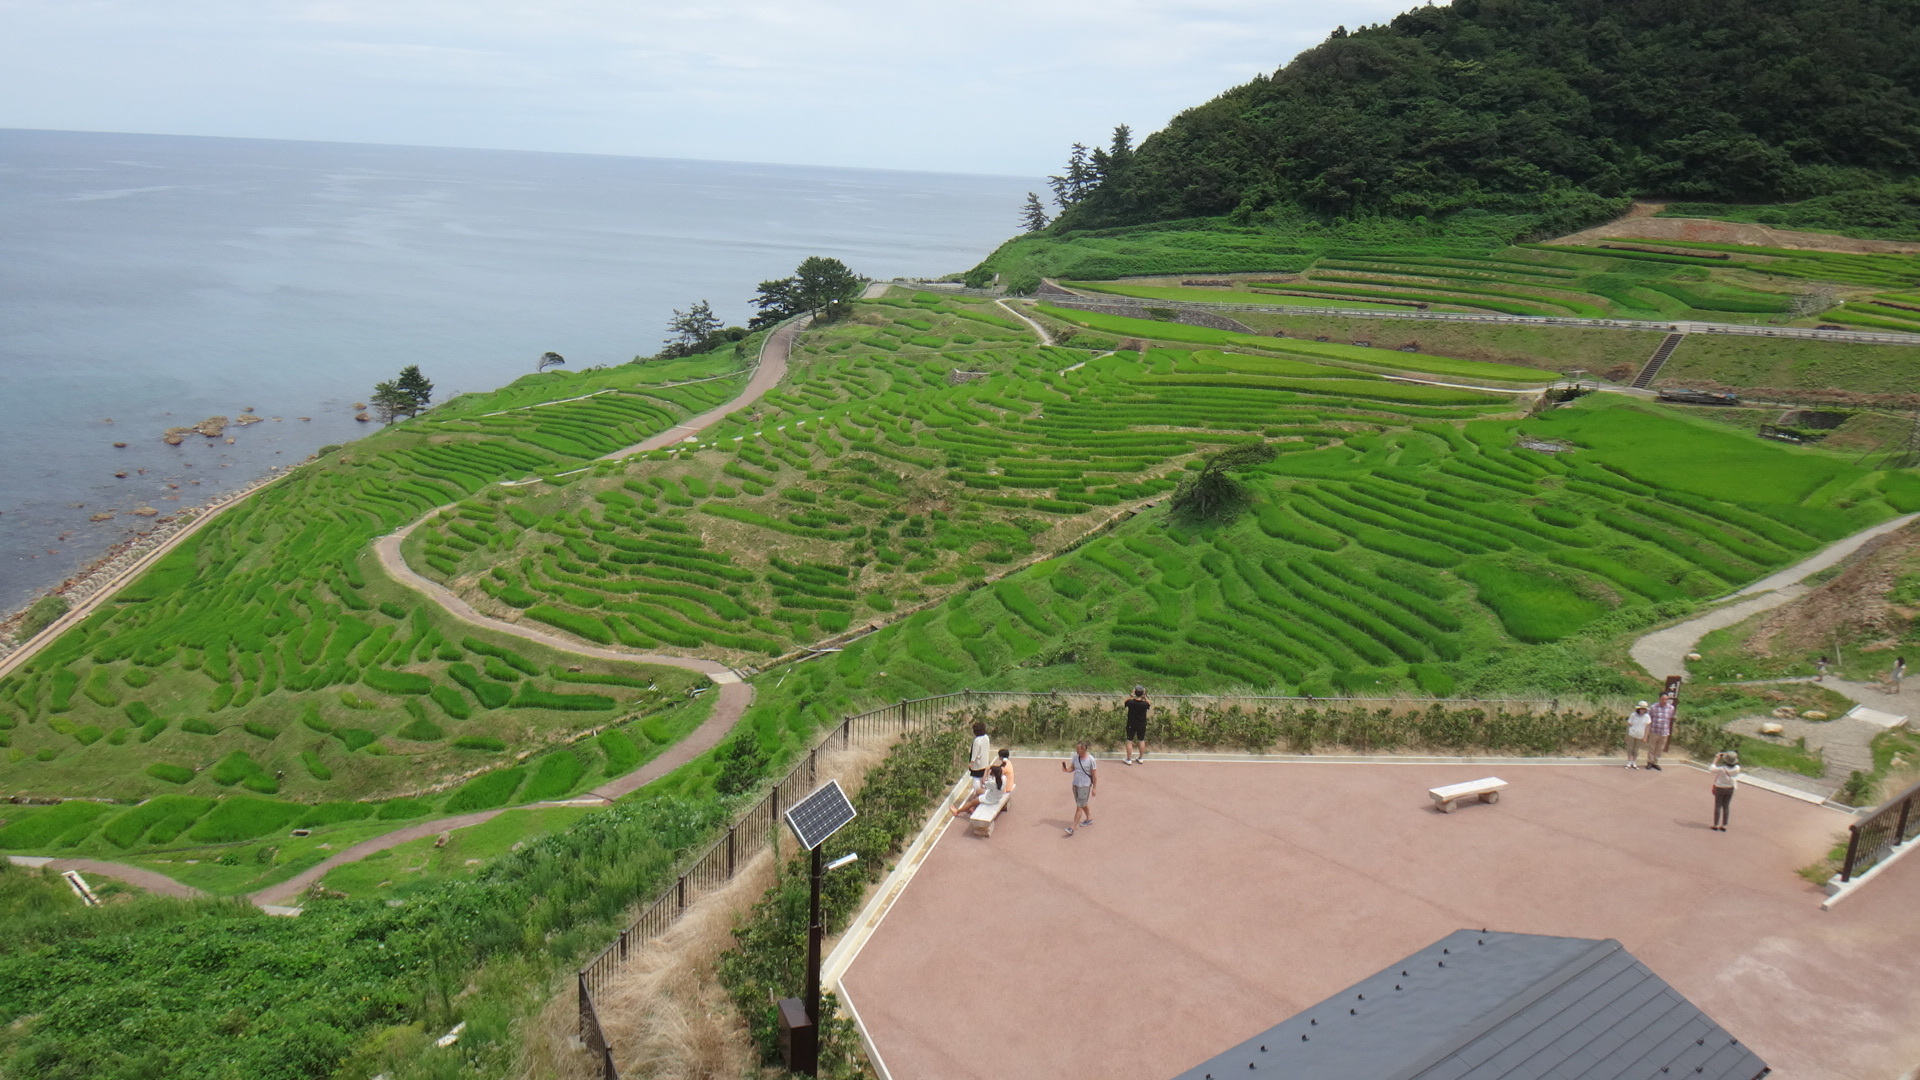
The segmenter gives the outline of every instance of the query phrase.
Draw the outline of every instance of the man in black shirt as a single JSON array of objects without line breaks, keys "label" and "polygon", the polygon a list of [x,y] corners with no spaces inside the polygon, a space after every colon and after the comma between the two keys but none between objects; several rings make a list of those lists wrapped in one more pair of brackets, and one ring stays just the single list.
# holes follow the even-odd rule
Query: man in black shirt
[{"label": "man in black shirt", "polygon": [[1147,698],[1144,686],[1136,686],[1131,697],[1124,702],[1127,715],[1125,736],[1126,742],[1126,756],[1122,764],[1131,765],[1144,762],[1146,750],[1146,723],[1151,704]]}]

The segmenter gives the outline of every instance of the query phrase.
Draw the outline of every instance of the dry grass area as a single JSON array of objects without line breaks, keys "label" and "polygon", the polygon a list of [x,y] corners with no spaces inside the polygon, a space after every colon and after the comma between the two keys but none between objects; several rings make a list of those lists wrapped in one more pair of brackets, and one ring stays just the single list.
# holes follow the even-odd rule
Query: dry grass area
[{"label": "dry grass area", "polygon": [[1842,572],[1806,596],[1765,616],[1746,644],[1749,650],[1760,656],[1818,650],[1837,640],[1870,650],[1896,647],[1917,614],[1915,608],[1899,602],[1895,586],[1904,578],[1920,571],[1920,522],[1872,540],[1851,558]]},{"label": "dry grass area", "polygon": [[[783,1075],[779,1069],[763,1069],[743,1023],[716,976],[720,956],[733,947],[734,926],[775,883],[777,862],[794,854],[792,843],[782,836],[779,850],[764,850],[746,863],[726,885],[697,899],[664,935],[635,943],[628,960],[594,1001],[622,1076],[667,1080],[712,1080]],[[595,1062],[579,1042],[577,991],[570,978],[527,1031],[520,1075],[528,1080],[598,1080]],[[820,782],[835,778],[851,794],[856,794],[867,772],[885,756],[893,740],[824,753],[819,760]]]}]

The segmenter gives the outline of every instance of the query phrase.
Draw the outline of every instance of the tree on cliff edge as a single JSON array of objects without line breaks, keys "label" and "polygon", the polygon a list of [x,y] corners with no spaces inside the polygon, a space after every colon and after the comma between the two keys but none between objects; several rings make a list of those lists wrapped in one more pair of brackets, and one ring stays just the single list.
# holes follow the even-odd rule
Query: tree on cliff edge
[{"label": "tree on cliff edge", "polygon": [[752,303],[760,312],[748,324],[755,329],[807,312],[831,317],[835,308],[857,296],[866,281],[837,259],[815,256],[802,261],[794,274],[788,278],[762,282]]},{"label": "tree on cliff edge", "polygon": [[406,411],[410,417],[427,408],[432,402],[433,384],[425,378],[417,365],[408,365],[402,369],[396,381],[397,388],[406,395],[408,407]]}]

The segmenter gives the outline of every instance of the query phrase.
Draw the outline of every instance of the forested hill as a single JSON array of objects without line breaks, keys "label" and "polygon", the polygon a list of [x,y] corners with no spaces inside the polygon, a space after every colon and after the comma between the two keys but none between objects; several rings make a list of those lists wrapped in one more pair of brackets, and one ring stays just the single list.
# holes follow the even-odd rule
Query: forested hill
[{"label": "forested hill", "polygon": [[1061,217],[1064,229],[1087,229],[1229,213],[1248,222],[1302,210],[1322,216],[1433,216],[1464,208],[1547,214],[1546,226],[1577,227],[1635,195],[1772,201],[1883,187],[1920,171],[1920,4],[1843,0],[1459,0],[1406,12],[1388,24],[1335,34],[1270,77],[1258,78],[1180,116],[1134,151],[1097,155],[1104,173]]}]

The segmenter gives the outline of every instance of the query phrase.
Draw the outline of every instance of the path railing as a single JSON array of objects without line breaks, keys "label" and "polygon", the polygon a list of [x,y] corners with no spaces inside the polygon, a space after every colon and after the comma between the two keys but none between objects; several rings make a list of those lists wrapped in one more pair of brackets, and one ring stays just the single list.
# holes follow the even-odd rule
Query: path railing
[{"label": "path railing", "polygon": [[[727,884],[755,855],[773,845],[783,810],[817,786],[819,754],[837,741],[842,748],[872,744],[926,728],[954,713],[995,713],[1037,705],[1078,708],[1097,704],[1116,709],[1125,694],[1108,691],[963,691],[917,699],[907,699],[843,719],[842,724],[828,731],[763,797],[737,817],[722,836],[690,860],[685,870],[609,945],[577,971],[579,1037],[596,1059],[601,1080],[619,1080],[614,1048],[603,1027],[595,1001],[644,941],[663,935],[693,902]],[[1192,703],[1208,711],[1244,704],[1289,703],[1311,707],[1377,705],[1412,708],[1448,704],[1558,709],[1558,699],[1434,699],[1235,695],[1155,695],[1158,704]],[[1013,743],[1019,741],[1021,717],[1015,715],[999,741]]]},{"label": "path railing", "polygon": [[1920,784],[1916,784],[1865,816],[1849,827],[1849,841],[1839,880],[1845,884],[1888,858],[1902,844],[1920,836]]},{"label": "path railing", "polygon": [[641,911],[635,920],[605,949],[578,970],[577,981],[580,1038],[596,1059],[601,1080],[619,1080],[614,1048],[604,1030],[594,1000],[630,958],[637,944],[664,934],[692,903],[729,882],[755,855],[773,845],[783,810],[810,792],[818,782],[818,757],[836,741],[843,748],[874,743],[919,729],[949,713],[955,707],[945,703],[961,695],[945,695],[938,698],[907,700],[844,719],[841,725],[828,731],[763,797],[737,817],[722,836],[692,859],[675,881]]}]

